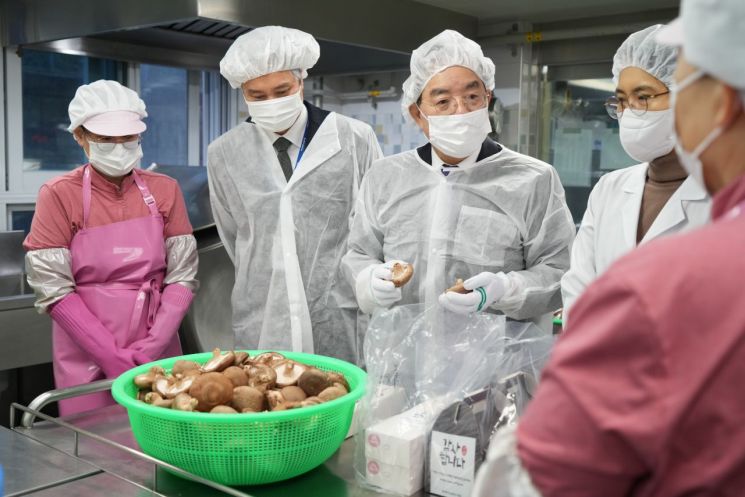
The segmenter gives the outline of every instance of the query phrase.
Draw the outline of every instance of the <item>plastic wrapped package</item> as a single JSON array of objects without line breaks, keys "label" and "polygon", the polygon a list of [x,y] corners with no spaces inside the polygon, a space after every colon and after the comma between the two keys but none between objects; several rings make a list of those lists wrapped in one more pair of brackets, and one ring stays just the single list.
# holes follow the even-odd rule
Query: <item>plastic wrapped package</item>
[{"label": "plastic wrapped package", "polygon": [[[362,485],[375,490],[407,496],[425,487],[445,495],[468,495],[478,465],[483,459],[493,432],[499,427],[513,424],[530,398],[541,369],[549,355],[553,340],[533,324],[507,321],[504,316],[486,313],[463,316],[448,312],[437,306],[426,309],[423,304],[398,306],[372,316],[365,340],[365,356],[368,372],[368,393],[361,401],[356,439],[355,472]],[[382,395],[380,390],[395,391],[396,403]]]}]

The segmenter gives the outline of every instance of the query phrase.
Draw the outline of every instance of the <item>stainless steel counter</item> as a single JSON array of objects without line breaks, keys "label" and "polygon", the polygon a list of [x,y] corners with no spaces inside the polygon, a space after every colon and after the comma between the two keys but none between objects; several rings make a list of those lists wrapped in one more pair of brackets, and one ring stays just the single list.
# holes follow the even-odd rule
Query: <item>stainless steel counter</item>
[{"label": "stainless steel counter", "polygon": [[0,463],[3,467],[5,475],[5,496],[11,496],[15,494],[57,486],[101,473],[100,469],[79,459],[69,456],[59,450],[50,450],[49,447],[35,440],[4,428],[0,428]]},{"label": "stainless steel counter", "polygon": [[[174,475],[128,453],[84,436],[79,436],[76,456],[75,446],[76,438],[73,431],[48,421],[35,423],[32,428],[0,429],[0,463],[5,467],[6,497],[21,493],[37,497],[51,495],[59,496],[72,495],[83,496],[105,494],[121,496],[143,496],[156,495],[187,497],[208,497],[226,495],[221,491]],[[361,488],[355,480],[353,466],[354,442],[349,438],[325,464],[305,474],[290,480],[269,485],[235,488],[247,495],[258,497],[271,496],[334,497],[370,497],[384,495]],[[94,412],[75,415],[63,420],[77,427],[134,449],[139,448],[133,438],[126,413],[120,406],[112,406]],[[41,484],[46,484],[45,489],[32,490]],[[6,444],[6,439],[15,441],[13,446]],[[11,460],[22,460],[26,463],[12,463]],[[55,462],[50,462],[51,457],[56,457]],[[34,468],[45,469],[38,472]]]}]

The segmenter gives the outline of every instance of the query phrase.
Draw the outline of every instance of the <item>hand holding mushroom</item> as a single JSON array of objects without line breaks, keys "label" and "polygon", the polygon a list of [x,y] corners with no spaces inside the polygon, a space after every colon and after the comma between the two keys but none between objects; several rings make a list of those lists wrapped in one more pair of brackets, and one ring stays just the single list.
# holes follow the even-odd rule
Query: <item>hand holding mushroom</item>
[{"label": "hand holding mushroom", "polygon": [[413,265],[403,261],[392,260],[382,264],[374,264],[361,271],[356,280],[356,296],[361,310],[366,313],[371,313],[378,307],[388,308],[402,298],[401,287],[407,283],[413,275],[414,270]]},{"label": "hand holding mushroom", "polygon": [[458,282],[438,297],[439,304],[453,313],[466,314],[482,311],[503,298],[510,285],[508,277],[502,272],[497,273],[483,272],[459,284]]}]

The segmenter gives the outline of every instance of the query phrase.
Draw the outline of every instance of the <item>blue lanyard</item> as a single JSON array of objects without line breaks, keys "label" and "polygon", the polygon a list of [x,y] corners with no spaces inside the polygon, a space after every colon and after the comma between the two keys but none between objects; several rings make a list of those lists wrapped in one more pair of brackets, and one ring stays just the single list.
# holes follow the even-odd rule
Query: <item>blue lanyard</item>
[{"label": "blue lanyard", "polygon": [[307,147],[308,136],[309,122],[309,118],[306,122],[306,124],[300,148],[298,154],[295,166],[293,170],[297,168],[302,158]]}]

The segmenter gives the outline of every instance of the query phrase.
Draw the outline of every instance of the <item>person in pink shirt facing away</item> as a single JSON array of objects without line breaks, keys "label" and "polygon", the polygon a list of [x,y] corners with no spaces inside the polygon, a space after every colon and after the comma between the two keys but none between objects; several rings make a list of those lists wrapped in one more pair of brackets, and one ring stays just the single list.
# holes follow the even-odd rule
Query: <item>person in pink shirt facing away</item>
[{"label": "person in pink shirt facing away", "polygon": [[[135,92],[114,81],[101,80],[79,87],[69,107],[70,131],[90,162],[45,184],[40,189],[30,232],[24,243],[29,284],[36,292],[38,312],[48,312],[52,319],[53,361],[56,388],[63,388],[115,377],[134,366],[181,353],[178,329],[198,286],[196,278],[198,262],[196,246],[180,187],[173,178],[135,168],[142,156],[140,137],[147,127],[141,119],[147,116],[144,103]],[[113,403],[108,391],[60,402],[61,416],[97,408]]]},{"label": "person in pink shirt facing away", "polygon": [[654,241],[623,258],[586,290],[573,309],[570,326],[558,342],[533,399],[515,429],[497,432],[476,482],[474,496],[529,497],[739,497],[745,495],[745,181],[745,4],[744,0],[682,0],[680,19],[659,32],[658,41],[681,47],[672,88],[676,127],[675,146],[682,167],[713,196],[712,223],[689,233]]}]

